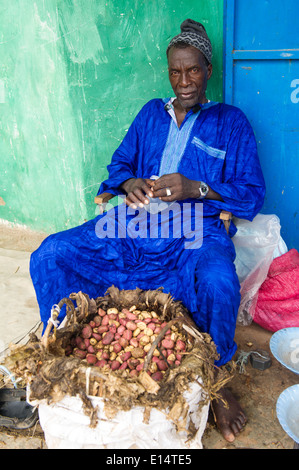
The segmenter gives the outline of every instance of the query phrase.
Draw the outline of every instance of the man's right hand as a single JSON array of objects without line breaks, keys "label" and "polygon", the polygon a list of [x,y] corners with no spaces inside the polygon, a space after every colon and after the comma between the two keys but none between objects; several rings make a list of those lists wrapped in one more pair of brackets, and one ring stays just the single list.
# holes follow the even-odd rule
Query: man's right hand
[{"label": "man's right hand", "polygon": [[142,208],[144,204],[148,204],[149,200],[146,196],[150,198],[154,196],[151,188],[154,182],[154,181],[150,179],[134,178],[130,178],[120,185],[120,187],[127,195],[125,200],[126,204],[134,209],[138,206]]}]

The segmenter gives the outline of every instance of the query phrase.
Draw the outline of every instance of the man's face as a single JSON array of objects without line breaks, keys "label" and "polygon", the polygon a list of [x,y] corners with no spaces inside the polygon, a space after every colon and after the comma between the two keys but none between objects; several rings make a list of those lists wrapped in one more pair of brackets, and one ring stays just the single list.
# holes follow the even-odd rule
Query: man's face
[{"label": "man's face", "polygon": [[206,100],[205,93],[207,85],[207,81],[211,77],[212,71],[212,65],[210,64],[207,66],[204,58],[201,52],[192,46],[184,48],[178,48],[172,47],[168,53],[168,62],[169,78],[171,85],[179,103],[185,111],[189,111],[194,106],[198,103],[204,103]]}]

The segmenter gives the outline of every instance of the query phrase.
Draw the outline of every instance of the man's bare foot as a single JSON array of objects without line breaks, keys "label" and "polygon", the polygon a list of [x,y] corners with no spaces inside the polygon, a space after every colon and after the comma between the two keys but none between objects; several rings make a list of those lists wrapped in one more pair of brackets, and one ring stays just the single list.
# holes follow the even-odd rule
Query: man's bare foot
[{"label": "man's bare foot", "polygon": [[217,399],[213,400],[211,404],[214,415],[218,429],[222,434],[225,439],[229,442],[233,442],[235,440],[235,436],[241,432],[244,427],[246,423],[247,419],[241,407],[238,402],[232,394],[228,388],[222,388],[219,393],[226,403],[227,403],[228,409],[222,401],[223,400]]}]

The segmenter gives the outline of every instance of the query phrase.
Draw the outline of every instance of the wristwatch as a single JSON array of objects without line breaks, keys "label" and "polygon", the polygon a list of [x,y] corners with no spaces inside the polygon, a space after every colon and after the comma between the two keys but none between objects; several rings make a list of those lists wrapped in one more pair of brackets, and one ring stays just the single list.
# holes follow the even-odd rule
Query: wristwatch
[{"label": "wristwatch", "polygon": [[200,183],[199,190],[200,195],[199,199],[202,199],[206,197],[208,193],[210,188],[209,187],[207,184],[201,181]]}]

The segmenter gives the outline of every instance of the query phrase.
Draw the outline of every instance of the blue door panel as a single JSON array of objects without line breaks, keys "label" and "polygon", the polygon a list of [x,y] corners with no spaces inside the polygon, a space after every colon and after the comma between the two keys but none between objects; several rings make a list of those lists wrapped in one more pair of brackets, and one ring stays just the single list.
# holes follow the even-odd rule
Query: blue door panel
[{"label": "blue door panel", "polygon": [[298,11],[297,1],[287,0],[288,9],[283,9],[281,0],[266,1],[262,0],[247,1],[243,0],[228,0],[225,4],[225,44],[224,57],[225,61],[224,74],[224,101],[239,107],[245,112],[255,132],[259,154],[267,188],[265,202],[261,212],[279,216],[281,223],[281,234],[289,249],[294,248],[299,249],[299,50],[293,47],[299,43],[295,18],[298,18]]},{"label": "blue door panel", "polygon": [[[295,34],[296,28],[298,31],[299,5],[298,0],[235,0],[235,17],[237,20],[235,23],[235,40],[234,44],[236,50],[257,50],[267,50],[294,49],[298,48],[298,33]],[[294,33],[290,34],[290,29]]]},{"label": "blue door panel", "polygon": [[289,247],[298,246],[299,224],[299,197],[298,193],[299,181],[299,106],[292,102],[295,98],[295,89],[291,87],[294,77],[299,75],[299,60],[290,64],[286,61],[256,60],[237,62],[234,68],[234,83],[242,83],[242,87],[234,87],[234,105],[244,109],[244,103],[248,100],[247,95],[250,90],[250,103],[246,108],[246,114],[254,129],[263,172],[265,176],[267,189],[263,213],[274,213],[279,216],[282,228],[281,233]]}]

